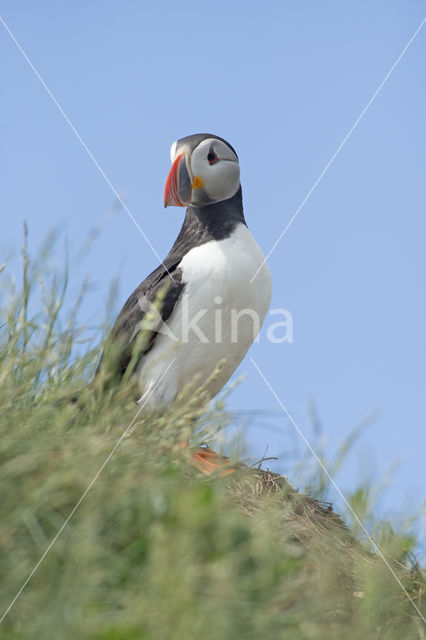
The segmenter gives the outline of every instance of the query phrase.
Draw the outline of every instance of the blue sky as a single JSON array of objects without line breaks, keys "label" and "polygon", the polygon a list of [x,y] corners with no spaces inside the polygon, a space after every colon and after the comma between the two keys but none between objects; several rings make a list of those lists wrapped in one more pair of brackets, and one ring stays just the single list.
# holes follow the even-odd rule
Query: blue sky
[{"label": "blue sky", "polygon": [[[118,191],[161,257],[166,254],[181,226],[183,210],[162,208],[162,197],[173,139],[207,130],[227,138],[238,151],[247,222],[265,253],[269,250],[424,17],[422,1],[328,2],[182,2],[2,2],[2,16]],[[323,425],[328,449],[333,452],[361,418],[374,408],[381,412],[336,480],[344,491],[366,476],[380,480],[394,460],[400,461],[382,505],[385,512],[413,513],[424,502],[425,410],[425,198],[424,194],[426,86],[424,81],[425,25],[269,260],[274,286],[272,307],[289,309],[294,319],[294,343],[271,346],[263,337],[250,353],[308,438],[312,430],[308,407],[313,402]],[[71,296],[87,273],[95,283],[83,307],[84,320],[95,323],[103,318],[110,279],[120,274],[120,304],[158,261],[124,211],[108,216],[115,198],[5,30],[0,28],[1,112],[1,210],[0,263],[14,252],[8,270],[18,270],[23,218],[28,219],[32,246],[37,246],[52,227],[59,224],[75,252],[92,228],[103,228],[87,257],[72,269]],[[251,455],[260,457],[269,444],[268,454],[281,458],[273,467],[291,476],[291,466],[304,446],[247,358],[238,372],[247,376],[228,401],[233,409],[274,410],[246,430]],[[58,247],[57,265],[64,259]]]}]

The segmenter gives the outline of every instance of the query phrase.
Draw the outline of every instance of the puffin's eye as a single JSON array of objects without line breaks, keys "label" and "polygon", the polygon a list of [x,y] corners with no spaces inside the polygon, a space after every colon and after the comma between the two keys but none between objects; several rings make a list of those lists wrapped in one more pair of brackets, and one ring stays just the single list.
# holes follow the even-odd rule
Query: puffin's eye
[{"label": "puffin's eye", "polygon": [[214,151],[211,147],[207,156],[207,159],[210,165],[214,164],[215,163],[219,160],[219,158],[215,151]]}]

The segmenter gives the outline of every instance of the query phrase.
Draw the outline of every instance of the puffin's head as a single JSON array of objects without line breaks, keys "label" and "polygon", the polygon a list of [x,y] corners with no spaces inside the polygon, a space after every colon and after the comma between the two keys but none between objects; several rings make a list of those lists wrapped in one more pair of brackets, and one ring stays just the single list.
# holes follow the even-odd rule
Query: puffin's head
[{"label": "puffin's head", "polygon": [[172,144],[171,151],[172,166],[167,179],[164,196],[164,207],[172,205],[185,206],[191,204],[203,206],[229,199],[237,193],[240,185],[240,174],[238,157],[231,145],[222,138],[209,134],[196,134],[179,139]]}]

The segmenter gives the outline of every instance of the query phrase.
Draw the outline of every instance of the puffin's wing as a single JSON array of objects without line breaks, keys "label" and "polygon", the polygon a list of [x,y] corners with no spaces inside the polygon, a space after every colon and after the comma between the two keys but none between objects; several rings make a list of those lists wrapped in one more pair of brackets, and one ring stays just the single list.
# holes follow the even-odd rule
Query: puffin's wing
[{"label": "puffin's wing", "polygon": [[[98,374],[105,360],[108,359],[108,379],[110,376],[117,381],[123,377],[132,359],[134,349],[138,347],[137,342],[140,332],[144,331],[143,341],[138,356],[138,364],[146,353],[152,348],[163,323],[170,317],[183,291],[182,273],[178,266],[179,260],[166,260],[141,283],[130,296],[121,310],[113,327],[106,347],[96,372]],[[112,355],[106,357],[107,353]]]}]

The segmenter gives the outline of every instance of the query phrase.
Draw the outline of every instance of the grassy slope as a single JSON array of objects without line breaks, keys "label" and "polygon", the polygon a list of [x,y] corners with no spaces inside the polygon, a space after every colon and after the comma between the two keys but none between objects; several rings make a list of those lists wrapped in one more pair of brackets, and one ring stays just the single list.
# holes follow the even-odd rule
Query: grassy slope
[{"label": "grassy slope", "polygon": [[[266,639],[405,639],[426,637],[422,622],[383,562],[359,543],[326,506],[295,492],[288,483],[267,472],[244,468],[227,478],[201,476],[191,465],[190,452],[180,447],[182,438],[192,434],[193,442],[210,440],[227,419],[220,407],[201,416],[189,398],[178,411],[148,420],[138,419],[1,625],[3,638],[87,638],[101,640],[137,639],[161,640],[261,638]],[[61,287],[53,277],[45,281],[44,310],[30,314],[32,272],[24,250],[25,273],[23,290],[2,306],[0,321],[0,484],[2,496],[0,518],[0,607],[4,611],[136,413],[129,389],[116,389],[103,396],[94,389],[86,389],[78,406],[67,401],[89,376],[95,353],[83,345],[83,356],[70,359],[81,331],[71,317],[60,326]],[[382,549],[394,568],[419,607],[423,607],[421,572],[406,570],[403,565],[413,541],[380,525],[377,532]]]}]

